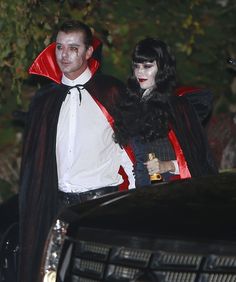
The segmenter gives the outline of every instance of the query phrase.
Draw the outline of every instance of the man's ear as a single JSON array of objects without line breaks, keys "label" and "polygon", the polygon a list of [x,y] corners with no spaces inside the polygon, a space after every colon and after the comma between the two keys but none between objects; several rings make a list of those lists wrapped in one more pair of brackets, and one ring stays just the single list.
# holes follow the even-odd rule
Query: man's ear
[{"label": "man's ear", "polygon": [[94,49],[92,46],[88,46],[90,47],[86,50],[86,58],[88,61],[89,57],[90,59],[93,53]]}]

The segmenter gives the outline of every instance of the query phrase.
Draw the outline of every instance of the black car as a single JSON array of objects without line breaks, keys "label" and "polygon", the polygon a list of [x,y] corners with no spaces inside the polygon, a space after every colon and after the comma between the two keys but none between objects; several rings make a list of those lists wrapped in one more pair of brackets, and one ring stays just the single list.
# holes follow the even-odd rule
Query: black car
[{"label": "black car", "polygon": [[222,173],[217,176],[204,177],[154,185],[123,192],[114,193],[102,198],[67,208],[57,219],[52,227],[46,247],[45,257],[42,258],[42,266],[45,272],[44,281],[96,282],[101,281],[151,281],[174,282],[231,282],[236,281],[236,173]]}]

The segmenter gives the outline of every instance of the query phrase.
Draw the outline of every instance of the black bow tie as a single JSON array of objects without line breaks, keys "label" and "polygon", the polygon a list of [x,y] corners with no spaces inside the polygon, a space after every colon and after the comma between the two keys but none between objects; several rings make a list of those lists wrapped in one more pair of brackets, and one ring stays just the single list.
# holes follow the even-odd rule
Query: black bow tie
[{"label": "black bow tie", "polygon": [[79,84],[78,84],[74,86],[69,86],[68,89],[68,93],[66,94],[71,94],[70,90],[74,88],[78,88],[77,89],[79,93],[79,97],[80,103],[81,106],[81,104],[82,97],[81,90],[85,89],[84,86],[85,85]]}]

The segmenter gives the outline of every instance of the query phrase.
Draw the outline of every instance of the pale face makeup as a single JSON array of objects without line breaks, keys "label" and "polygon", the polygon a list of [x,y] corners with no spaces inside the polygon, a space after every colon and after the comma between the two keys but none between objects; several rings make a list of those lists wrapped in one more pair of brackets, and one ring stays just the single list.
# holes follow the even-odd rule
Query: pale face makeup
[{"label": "pale face makeup", "polygon": [[135,63],[134,64],[134,74],[136,78],[139,83],[141,89],[146,89],[153,88],[155,85],[155,78],[158,71],[158,67],[157,66],[156,61],[152,61],[154,62]]},{"label": "pale face makeup", "polygon": [[56,39],[56,59],[59,66],[63,74],[68,78],[72,80],[76,79],[80,75],[82,74],[87,67],[87,61],[91,56],[93,52],[93,48],[91,45],[87,50],[84,41],[84,36],[82,32],[78,32],[74,31],[76,32],[71,32],[67,33],[63,32],[59,32]]}]

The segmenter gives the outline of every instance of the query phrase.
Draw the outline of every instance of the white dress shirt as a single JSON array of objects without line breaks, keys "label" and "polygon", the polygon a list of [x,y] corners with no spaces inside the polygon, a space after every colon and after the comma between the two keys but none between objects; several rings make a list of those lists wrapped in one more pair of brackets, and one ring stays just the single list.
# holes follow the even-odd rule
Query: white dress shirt
[{"label": "white dress shirt", "polygon": [[[123,151],[118,144],[114,143],[112,138],[113,130],[102,111],[86,89],[81,89],[81,99],[77,88],[72,88],[61,106],[57,128],[56,149],[56,153],[58,177],[58,186],[60,191],[67,192],[84,192],[90,190],[108,186],[116,186],[123,182],[122,178],[118,173],[120,165],[123,165],[128,173],[130,183],[129,188],[134,188],[133,165],[124,149]],[[62,83],[66,85],[73,86],[80,84],[85,84],[91,77],[91,71],[87,68],[77,79],[71,80],[64,76],[62,78]]]}]

